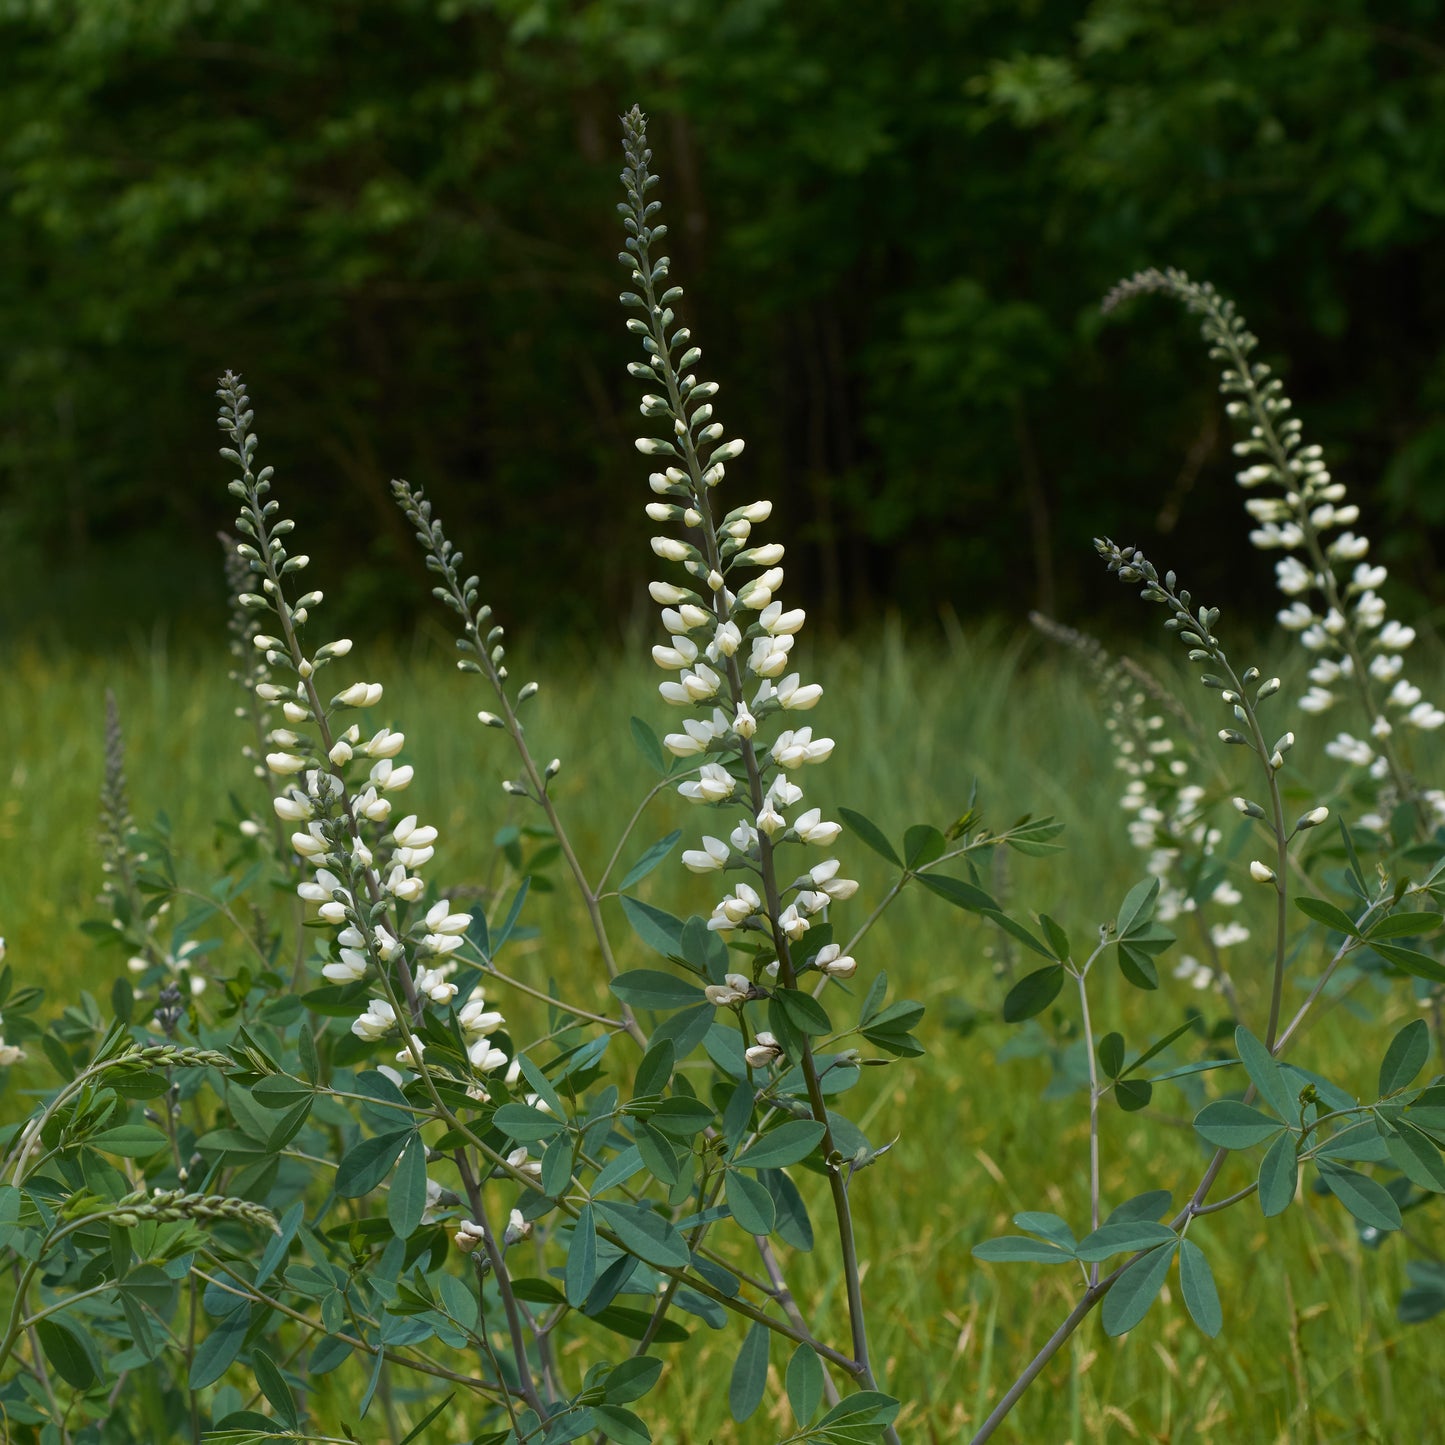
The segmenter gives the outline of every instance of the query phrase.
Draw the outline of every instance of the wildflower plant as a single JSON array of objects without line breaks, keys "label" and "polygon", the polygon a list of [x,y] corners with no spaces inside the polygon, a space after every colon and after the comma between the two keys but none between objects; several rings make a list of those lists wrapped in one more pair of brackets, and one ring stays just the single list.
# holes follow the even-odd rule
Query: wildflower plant
[{"label": "wildflower plant", "polygon": [[[1158,606],[1216,699],[1226,760],[1212,762],[1151,684],[1073,634],[1104,677],[1132,840],[1149,855],[1148,875],[1107,915],[1070,927],[1047,914],[1003,909],[983,882],[1001,850],[1049,854],[1061,828],[1046,818],[993,829],[976,798],[947,829],[919,822],[896,841],[858,812],[817,802],[816,767],[843,768],[800,655],[807,613],[783,600],[785,544],[767,531],[772,505],[728,496],[744,443],[724,430],[670,276],[644,116],[624,117],[624,293],[650,476],[661,727],[633,718],[632,737],[655,778],[600,859],[570,832],[538,683],[513,679],[505,632],[425,493],[401,480],[392,489],[457,629],[458,665],[483,691],[476,721],[498,753],[513,822],[497,846],[523,877],[510,892],[447,880],[447,837],[404,802],[414,774],[390,692],[318,626],[325,609],[259,450],[250,395],[235,373],[221,378],[219,420],[236,512],[229,564],[242,795],[234,802],[225,875],[195,883],[163,834],[141,841],[130,816],[116,711],[108,713],[103,823],[107,913],[90,932],[130,954],[107,1019],[89,994],[44,1030],[32,1017],[39,997],[0,970],[0,1069],[19,1071],[35,1107],[0,1133],[0,1240],[10,1253],[0,1341],[0,1404],[14,1440],[329,1439],[382,1412],[389,1437],[506,1445],[649,1441],[662,1410],[649,1395],[698,1329],[728,1332],[727,1408],[739,1424],[755,1418],[777,1368],[792,1442],[898,1441],[915,1426],[870,1345],[869,1240],[854,1219],[860,1191],[891,1189],[889,1144],[871,1137],[849,1105],[865,1071],[920,1057],[921,1004],[890,998],[871,929],[906,892],[954,908],[962,973],[984,929],[998,929],[1036,963],[996,1001],[1006,1025],[1067,1014],[1082,1046],[1089,1148],[1063,1189],[1071,1217],[1032,1207],[973,1252],[984,1265],[1066,1266],[1079,1280],[1069,1313],[974,1427],[984,1441],[1096,1308],[1111,1335],[1138,1325],[1177,1266],[1184,1308],[1208,1335],[1226,1320],[1208,1258],[1228,1244],[1213,1216],[1255,1198],[1267,1219],[1293,1206],[1302,1171],[1368,1230],[1394,1231],[1418,1193],[1445,1190],[1443,1091],[1416,1083],[1431,1046],[1425,1020],[1409,1023],[1384,1049],[1377,1096],[1366,1102],[1286,1057],[1319,1000],[1367,974],[1439,984],[1434,898],[1445,861],[1420,871],[1422,841],[1361,867],[1354,832],[1323,829],[1333,807],[1293,780],[1295,734],[1268,722],[1280,685],[1227,656],[1218,618],[1134,549],[1098,543],[1108,568]],[[1360,548],[1327,532],[1352,525],[1225,302],[1174,280],[1202,309],[1286,510],[1257,518],[1308,558],[1322,654],[1363,700],[1433,728],[1414,700],[1383,701],[1373,659],[1399,650],[1368,576],[1336,573]],[[1252,889],[1269,927],[1233,925],[1227,1026],[1106,1024],[1105,964],[1164,1011],[1179,982],[1159,972],[1181,918],[1244,904]],[[1105,1199],[1106,1101],[1143,1109],[1162,1085],[1185,1088],[1208,1160],[1195,1180],[1141,1178],[1131,1198]],[[563,874],[586,918],[585,969],[569,991],[513,955],[532,875]],[[1401,800],[1428,799],[1391,738],[1373,725],[1368,777]],[[642,896],[659,868],[691,882],[697,910],[680,918]],[[893,881],[866,912],[852,876],[859,843],[887,861]],[[796,1254],[825,1252],[838,1300],[794,1288]],[[689,827],[650,836],[652,804],[669,792],[689,804]],[[1237,822],[1229,842],[1205,810],[1228,796]]]}]

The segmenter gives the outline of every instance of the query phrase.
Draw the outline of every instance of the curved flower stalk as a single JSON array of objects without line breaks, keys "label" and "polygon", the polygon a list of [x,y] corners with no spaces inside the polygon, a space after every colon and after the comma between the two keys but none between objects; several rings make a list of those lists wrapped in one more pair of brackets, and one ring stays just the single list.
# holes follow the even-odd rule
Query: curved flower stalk
[{"label": "curved flower stalk", "polygon": [[[1195,724],[1178,702],[1151,674],[1127,657],[1114,657],[1095,638],[1034,612],[1029,619],[1038,631],[1078,653],[1093,673],[1105,708],[1104,725],[1112,743],[1115,765],[1128,779],[1120,799],[1131,843],[1147,855],[1146,872],[1161,881],[1153,915],[1162,923],[1172,924],[1182,916],[1195,915],[1210,962],[1206,964],[1193,954],[1182,955],[1173,975],[1199,989],[1217,987],[1237,1014],[1234,990],[1223,955],[1251,938],[1249,927],[1230,912],[1243,900],[1238,888],[1220,875],[1221,830],[1209,822],[1209,790],[1193,779],[1191,764],[1199,765]],[[1212,874],[1205,910],[1200,908],[1199,882]]]},{"label": "curved flower stalk", "polygon": [[285,725],[268,732],[265,765],[285,786],[274,798],[275,815],[291,828],[290,847],[314,873],[296,889],[334,931],[323,975],[333,984],[371,983],[373,995],[350,1029],[369,1042],[394,1034],[401,1045],[397,1062],[421,1074],[424,1043],[417,1035],[427,1008],[453,1009],[469,1048],[472,1097],[485,1100],[484,1077],[508,1061],[489,1037],[504,1021],[477,993],[457,1006],[454,953],[462,946],[471,915],[452,912],[445,899],[419,910],[426,888],[421,872],[434,855],[439,832],[410,814],[395,819],[395,798],[412,782],[413,768],[397,762],[405,736],[385,726],[365,729],[346,719],[375,707],[384,695],[381,684],[358,679],[325,698],[320,673],[352,650],[349,638],[329,642],[307,653],[299,635],[323,595],[313,590],[290,602],[287,581],[310,561],[287,550],[291,521],[277,518],[278,503],[268,499],[272,469],[252,470],[256,446],[250,402],[237,375],[222,377],[220,425],[232,444],[221,451],[242,473],[229,490],[243,505],[235,527],[248,540],[236,545],[258,590],[239,593],[241,605],[275,620],[278,636],[257,629],[250,639],[276,678],[295,679],[290,686],[271,680],[253,684],[260,701],[279,706]]},{"label": "curved flower stalk", "polygon": [[1233,800],[1237,812],[1263,824],[1271,842],[1271,862],[1256,859],[1248,865],[1252,882],[1271,886],[1276,896],[1275,945],[1268,1024],[1264,1036],[1267,1047],[1273,1048],[1278,1032],[1286,964],[1287,892],[1291,842],[1299,835],[1328,819],[1327,807],[1312,807],[1288,827],[1279,777],[1296,737],[1289,731],[1267,745],[1259,716],[1260,705],[1280,691],[1279,678],[1262,679],[1258,668],[1250,667],[1238,675],[1212,630],[1219,617],[1218,608],[1193,607],[1189,592],[1178,589],[1173,571],[1161,575],[1138,549],[1118,546],[1108,539],[1096,539],[1096,549],[1111,571],[1126,583],[1143,582],[1143,599],[1165,605],[1172,614],[1164,625],[1187,646],[1190,660],[1217,668],[1200,676],[1205,686],[1217,691],[1236,725],[1220,729],[1218,736],[1223,744],[1248,747],[1260,761],[1266,783],[1267,807],[1240,796]]},{"label": "curved flower stalk", "polygon": [[[542,811],[581,896],[609,978],[617,976],[618,970],[600,907],[604,878],[594,885],[588,877],[551,798],[550,785],[563,766],[559,757],[541,767],[531,752],[519,713],[538,694],[540,685],[532,680],[515,689],[509,688],[503,628],[494,623],[491,606],[479,602],[479,577],[461,574],[463,553],[449,540],[424,493],[403,480],[392,481],[393,496],[425,550],[427,568],[441,579],[432,594],[461,619],[464,633],[457,641],[459,670],[479,676],[490,684],[498,711],[481,710],[477,719],[486,727],[505,731],[513,742],[521,770],[501,783],[509,796],[529,799]],[[622,1004],[622,1026],[644,1050],[648,1042],[629,1006]]]},{"label": "curved flower stalk", "polygon": [[[773,985],[792,992],[805,975],[842,980],[856,972],[856,961],[834,945],[809,950],[806,935],[826,918],[831,902],[849,899],[858,887],[832,858],[783,867],[781,849],[826,849],[842,829],[805,802],[800,775],[831,757],[835,744],[793,715],[812,711],[823,691],[790,669],[792,648],[806,618],[803,609],[785,610],[781,600],[783,543],[756,541],[752,532],[772,515],[770,501],[754,501],[717,514],[712,496],[745,443],[729,438],[713,412],[718,383],[700,380],[691,369],[702,356],[674,312],[682,288],[668,285],[669,258],[652,254],[667,227],[651,223],[661,203],[646,198],[658,179],[650,173],[645,115],[635,106],[623,120],[626,249],[619,257],[636,289],[622,292],[628,330],[640,340],[645,359],[629,364],[629,373],[650,388],[639,406],[644,417],[665,424],[666,435],[639,437],[636,448],[663,467],[650,476],[649,520],[674,529],[651,539],[654,556],[680,567],[688,581],[657,580],[648,587],[669,640],[653,648],[653,661],[670,676],[658,687],[664,701],[689,714],[663,744],[676,757],[703,760],[697,775],[677,788],[683,798],[717,813],[720,822],[682,856],[689,871],[743,875],[715,904],[707,928],[740,939],[738,946],[752,954],[752,968],[706,990],[715,1006],[735,1008],[747,1039],[747,1008]],[[792,1060],[772,1032],[755,1032],[744,1056],[751,1070],[799,1065],[812,1118],[823,1126],[823,1145],[842,1254],[854,1356],[863,1384],[874,1387],[847,1184],[808,1036],[799,1033]]]},{"label": "curved flower stalk", "polygon": [[1345,502],[1345,487],[1330,476],[1319,445],[1306,445],[1282,383],[1265,363],[1249,360],[1259,344],[1233,305],[1208,283],[1194,282],[1183,271],[1149,269],[1121,283],[1104,300],[1106,311],[1132,296],[1155,291],[1170,295],[1203,319],[1202,333],[1212,358],[1223,363],[1221,391],[1230,398],[1225,410],[1248,430],[1233,450],[1247,462],[1236,479],[1251,494],[1244,505],[1256,524],[1249,538],[1258,549],[1285,553],[1275,565],[1277,584],[1289,602],[1278,618],[1317,659],[1309,674],[1311,686],[1298,704],[1305,712],[1322,713],[1336,706],[1342,691],[1352,691],[1362,712],[1364,738],[1343,730],[1325,748],[1330,756],[1366,770],[1377,782],[1389,779],[1398,798],[1421,797],[1445,818],[1445,792],[1418,792],[1397,742],[1398,730],[1432,731],[1445,724],[1445,714],[1403,675],[1403,653],[1415,639],[1415,629],[1389,617],[1379,590],[1387,578],[1386,567],[1368,562],[1369,540],[1357,530],[1359,507]]}]

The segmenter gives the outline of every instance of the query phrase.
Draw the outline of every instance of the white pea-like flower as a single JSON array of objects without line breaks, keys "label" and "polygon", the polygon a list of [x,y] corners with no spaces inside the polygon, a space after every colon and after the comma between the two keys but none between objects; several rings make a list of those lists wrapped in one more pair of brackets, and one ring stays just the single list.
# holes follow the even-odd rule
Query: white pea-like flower
[{"label": "white pea-like flower", "polygon": [[394,758],[405,744],[405,734],[382,727],[369,741],[361,746],[359,750],[370,758],[384,759]]},{"label": "white pea-like flower", "polygon": [[1325,745],[1324,750],[1327,755],[1358,766],[1367,766],[1374,761],[1375,755],[1374,751],[1367,742],[1355,738],[1348,733],[1343,732]]},{"label": "white pea-like flower", "polygon": [[719,764],[709,763],[703,765],[697,778],[680,784],[677,790],[680,796],[693,803],[713,803],[723,801],[732,795],[736,788],[735,779]]},{"label": "white pea-like flower", "polygon": [[1297,596],[1308,591],[1314,584],[1314,577],[1311,571],[1296,558],[1291,556],[1276,563],[1277,587],[1288,596]]},{"label": "white pea-like flower", "polygon": [[1415,629],[1392,619],[1384,624],[1377,636],[1376,643],[1382,649],[1393,652],[1402,652],[1412,644],[1416,636]]},{"label": "white pea-like flower", "polygon": [[481,1224],[468,1219],[459,1221],[454,1232],[454,1242],[459,1251],[466,1254],[472,1254],[485,1241],[485,1232]]},{"label": "white pea-like flower", "polygon": [[682,863],[690,871],[696,873],[704,873],[723,869],[729,861],[730,853],[728,845],[716,837],[704,836],[701,849],[684,851],[682,855]]},{"label": "white pea-like flower", "polygon": [[351,1026],[351,1031],[359,1037],[368,1041],[374,1041],[381,1038],[395,1026],[396,1018],[395,1012],[390,1003],[383,999],[371,999],[368,1003],[367,1011],[358,1017]]},{"label": "white pea-like flower", "polygon": [[799,815],[792,826],[799,841],[809,844],[825,846],[831,843],[838,837],[842,830],[841,823],[821,820],[821,809],[813,808]]},{"label": "white pea-like flower", "polygon": [[829,977],[844,979],[851,977],[857,968],[856,960],[850,956],[843,954],[841,946],[837,944],[829,944],[819,951],[814,961],[818,969]]},{"label": "white pea-like flower", "polygon": [[526,1220],[518,1208],[514,1208],[510,1211],[509,1220],[504,1233],[503,1241],[504,1247],[517,1243],[526,1238],[532,1233],[532,1223]]},{"label": "white pea-like flower", "polygon": [[1382,682],[1390,682],[1396,679],[1403,669],[1403,659],[1397,654],[1381,653],[1372,658],[1369,665],[1369,672],[1372,677]]},{"label": "white pea-like flower", "polygon": [[1306,693],[1299,701],[1299,706],[1303,711],[1313,714],[1320,714],[1328,710],[1336,701],[1335,695],[1327,689],[1319,686],[1311,686]]},{"label": "white pea-like flower", "polygon": [[374,706],[383,696],[383,686],[378,683],[357,682],[352,684],[333,698],[333,705],[361,708]]},{"label": "white pea-like flower", "polygon": [[489,1037],[480,1037],[468,1046],[468,1056],[473,1068],[480,1073],[491,1073],[507,1064],[509,1059],[504,1051],[493,1046]]},{"label": "white pea-like flower", "polygon": [[756,1035],[754,1044],[745,1050],[745,1059],[750,1068],[765,1068],[783,1056],[783,1050],[772,1033],[763,1030]]},{"label": "white pea-like flower", "polygon": [[762,907],[761,897],[749,884],[739,884],[736,889],[717,904],[709,921],[708,928],[713,931],[727,931],[737,927],[760,911]]},{"label": "white pea-like flower", "polygon": [[290,795],[286,795],[273,798],[273,808],[278,818],[287,822],[303,821],[310,818],[313,810],[309,801]]},{"label": "white pea-like flower", "polygon": [[266,764],[272,773],[284,776],[300,773],[306,766],[306,761],[303,757],[287,752],[276,752],[266,754]]},{"label": "white pea-like flower", "polygon": [[486,1036],[504,1023],[504,1017],[500,1011],[487,1009],[484,996],[480,990],[475,990],[464,1005],[458,1010],[457,1021],[464,1034],[475,1036]]},{"label": "white pea-like flower", "polygon": [[1249,866],[1249,871],[1252,879],[1259,883],[1271,883],[1275,881],[1276,877],[1275,871],[1259,860],[1252,860]]},{"label": "white pea-like flower", "polygon": [[1445,713],[1428,702],[1419,702],[1410,709],[1406,716],[1407,723],[1414,728],[1427,731],[1433,731],[1445,723]]},{"label": "white pea-like flower", "polygon": [[444,1006],[451,1002],[458,992],[457,985],[449,980],[440,970],[422,965],[415,973],[414,984],[418,994],[429,999],[434,1003]]},{"label": "white pea-like flower", "polygon": [[427,931],[434,934],[449,935],[463,935],[472,921],[472,915],[468,913],[451,913],[448,899],[442,899],[433,905],[424,917]]},{"label": "white pea-like flower", "polygon": [[774,694],[781,708],[792,711],[808,710],[814,707],[823,694],[823,688],[818,684],[799,685],[799,674],[789,674],[778,683]]},{"label": "white pea-like flower", "polygon": [[718,1007],[726,1007],[746,1000],[751,990],[751,980],[744,975],[735,973],[725,974],[725,981],[723,985],[709,985],[703,990],[708,1001]]},{"label": "white pea-like flower", "polygon": [[367,957],[356,949],[351,947],[342,947],[338,961],[328,962],[323,967],[323,976],[333,983],[344,984],[356,981],[365,976],[369,965]]}]

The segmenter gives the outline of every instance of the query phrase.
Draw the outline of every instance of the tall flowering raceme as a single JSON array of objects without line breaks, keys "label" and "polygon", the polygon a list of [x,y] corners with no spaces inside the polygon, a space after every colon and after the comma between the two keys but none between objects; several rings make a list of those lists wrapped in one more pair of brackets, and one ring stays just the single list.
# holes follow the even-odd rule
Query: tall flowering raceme
[{"label": "tall flowering raceme", "polygon": [[[637,290],[622,293],[623,304],[639,314],[626,324],[641,340],[646,359],[629,365],[632,376],[654,388],[641,399],[642,416],[667,424],[667,435],[640,437],[637,450],[664,466],[648,479],[656,499],[646,507],[649,520],[677,529],[652,538],[652,551],[662,561],[679,564],[691,582],[655,581],[649,587],[669,640],[652,648],[653,661],[670,676],[658,688],[664,701],[690,714],[662,742],[675,757],[704,760],[697,775],[677,787],[682,798],[715,811],[720,823],[682,856],[691,872],[743,875],[717,901],[707,925],[713,931],[759,935],[753,978],[735,975],[707,992],[719,1006],[743,1003],[753,985],[773,980],[792,990],[807,971],[846,979],[857,965],[834,945],[810,951],[806,937],[833,902],[853,896],[858,884],[840,875],[836,858],[804,863],[796,874],[782,863],[785,844],[826,850],[842,829],[803,802],[806,770],[829,759],[835,745],[798,716],[815,708],[823,689],[792,670],[792,650],[806,618],[803,609],[786,609],[780,598],[785,548],[780,542],[759,542],[752,534],[771,515],[771,502],[755,501],[716,515],[712,496],[745,444],[726,435],[712,405],[719,388],[690,371],[701,356],[673,312],[682,288],[657,289],[669,272],[668,258],[653,259],[651,249],[667,228],[648,224],[659,203],[644,200],[652,185],[643,119],[636,110],[626,120],[627,202],[620,206],[628,233],[623,261]],[[781,1053],[766,1032],[751,1054]]]},{"label": "tall flowering raceme", "polygon": [[294,524],[276,516],[279,504],[268,499],[272,469],[251,470],[256,446],[250,404],[238,376],[222,378],[220,424],[232,443],[221,451],[242,473],[229,489],[241,503],[236,552],[247,563],[253,589],[239,593],[240,605],[274,619],[275,634],[256,628],[250,640],[276,680],[254,682],[254,692],[264,705],[278,707],[285,725],[266,733],[265,766],[282,784],[273,804],[278,819],[290,829],[289,846],[312,873],[296,889],[333,931],[322,973],[334,985],[366,984],[370,997],[350,1028],[360,1040],[397,1039],[397,1064],[419,1072],[426,1042],[420,1037],[428,1008],[453,1012],[466,1041],[473,1077],[466,1082],[474,1099],[485,1100],[484,1078],[507,1061],[490,1039],[503,1020],[476,992],[459,1004],[452,976],[471,916],[451,910],[445,898],[420,908],[427,888],[421,873],[435,853],[438,831],[411,813],[397,817],[396,797],[412,782],[412,767],[396,762],[406,739],[388,726],[366,727],[348,718],[364,715],[382,700],[382,684],[358,679],[327,696],[319,681],[323,670],[352,651],[350,639],[334,640],[307,653],[300,634],[323,596],[315,590],[289,601],[287,581],[309,564],[307,556],[289,554],[286,541]]},{"label": "tall flowering raceme", "polygon": [[[1193,720],[1150,674],[1127,658],[1113,657],[1096,639],[1034,612],[1030,620],[1041,633],[1077,652],[1094,674],[1104,706],[1104,725],[1113,746],[1115,766],[1128,778],[1120,799],[1131,844],[1147,856],[1146,871],[1161,882],[1154,915],[1163,924],[1173,924],[1183,916],[1195,916],[1207,964],[1193,954],[1182,954],[1173,975],[1201,989],[1216,985],[1237,1011],[1224,953],[1251,939],[1250,928],[1232,913],[1244,896],[1226,876],[1220,852],[1224,835],[1210,820],[1210,792],[1196,780],[1190,765],[1201,766]],[[1171,726],[1182,734],[1183,747],[1172,733]]]},{"label": "tall flowering raceme", "polygon": [[[1403,654],[1415,639],[1415,629],[1389,617],[1379,590],[1387,579],[1386,567],[1368,561],[1369,540],[1357,530],[1359,507],[1345,502],[1345,486],[1331,477],[1319,446],[1303,443],[1302,426],[1280,381],[1266,364],[1249,359],[1259,344],[1231,303],[1207,283],[1195,283],[1183,271],[1150,269],[1120,284],[1104,301],[1106,311],[1137,293],[1163,292],[1203,318],[1202,332],[1212,358],[1223,363],[1220,391],[1230,398],[1226,411],[1248,431],[1233,449],[1247,464],[1236,474],[1240,486],[1251,493],[1244,506],[1256,524],[1249,538],[1258,549],[1285,554],[1275,564],[1277,585],[1288,601],[1277,617],[1316,658],[1300,708],[1315,715],[1334,709],[1344,692],[1352,692],[1363,716],[1362,737],[1343,730],[1325,746],[1328,755],[1369,772],[1371,779],[1390,785],[1381,802],[1420,797],[1445,819],[1445,791],[1417,789],[1398,741],[1401,732],[1430,732],[1445,724],[1445,714],[1405,677]],[[1377,813],[1366,821],[1382,829],[1384,819]]]}]

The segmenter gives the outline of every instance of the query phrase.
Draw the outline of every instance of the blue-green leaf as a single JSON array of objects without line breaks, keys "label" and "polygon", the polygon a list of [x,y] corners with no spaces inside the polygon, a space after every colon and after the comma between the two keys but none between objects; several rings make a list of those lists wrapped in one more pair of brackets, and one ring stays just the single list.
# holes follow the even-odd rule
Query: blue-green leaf
[{"label": "blue-green leaf", "polygon": [[1106,1295],[1101,1313],[1104,1330],[1111,1336],[1123,1335],[1139,1324],[1157,1297],[1167,1277],[1178,1241],[1173,1244],[1163,1244],[1127,1268]]},{"label": "blue-green leaf", "polygon": [[756,1410],[761,1401],[766,1386],[770,1332],[766,1325],[755,1321],[745,1337],[734,1366],[729,1387],[729,1406],[733,1418],[740,1423],[747,1420]]},{"label": "blue-green leaf", "polygon": [[1210,1338],[1216,1337],[1222,1328],[1223,1318],[1218,1293],[1208,1261],[1202,1250],[1189,1239],[1180,1242],[1179,1263],[1181,1286],[1186,1308],[1197,1327]]}]

